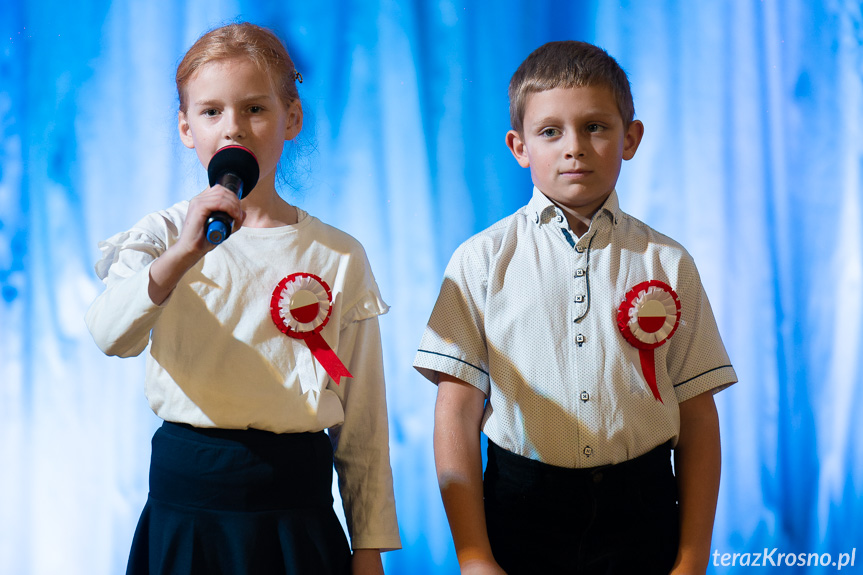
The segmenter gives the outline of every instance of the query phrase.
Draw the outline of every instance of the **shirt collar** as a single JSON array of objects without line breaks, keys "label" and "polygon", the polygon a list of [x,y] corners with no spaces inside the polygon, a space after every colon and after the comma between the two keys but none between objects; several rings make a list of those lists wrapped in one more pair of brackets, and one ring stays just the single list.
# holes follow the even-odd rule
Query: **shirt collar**
[{"label": "shirt collar", "polygon": [[[557,216],[562,216],[562,214],[550,199],[534,186],[532,198],[527,206],[527,214],[534,223],[540,226],[549,223],[561,223]],[[621,213],[616,189],[611,192],[606,200],[593,217],[593,221],[607,214],[615,226],[619,222]]]}]

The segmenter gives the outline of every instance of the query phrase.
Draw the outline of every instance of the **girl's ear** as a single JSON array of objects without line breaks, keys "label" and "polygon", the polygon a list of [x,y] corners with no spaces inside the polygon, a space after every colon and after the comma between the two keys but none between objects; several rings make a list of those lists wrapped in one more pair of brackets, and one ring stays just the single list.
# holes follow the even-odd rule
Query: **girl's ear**
[{"label": "girl's ear", "polygon": [[509,130],[506,135],[506,144],[509,149],[521,167],[526,168],[530,166],[529,159],[524,142],[521,135],[516,130]]},{"label": "girl's ear", "polygon": [[303,113],[300,101],[297,99],[291,103],[287,111],[287,120],[285,134],[285,140],[293,140],[298,135],[302,128],[303,122]]},{"label": "girl's ear", "polygon": [[178,112],[178,129],[181,141],[187,148],[194,149],[194,140],[191,132],[191,128],[186,115],[183,111]]}]

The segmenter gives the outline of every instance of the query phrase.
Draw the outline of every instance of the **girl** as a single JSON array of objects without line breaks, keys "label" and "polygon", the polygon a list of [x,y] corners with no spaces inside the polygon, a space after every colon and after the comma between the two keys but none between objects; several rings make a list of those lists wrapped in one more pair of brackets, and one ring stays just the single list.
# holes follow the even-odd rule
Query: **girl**
[{"label": "girl", "polygon": [[[176,76],[179,104],[178,126],[182,143],[195,151],[204,168],[224,146],[241,146],[257,158],[260,176],[251,193],[242,199],[219,185],[153,215],[100,244],[103,255],[95,269],[107,287],[87,312],[87,324],[97,344],[106,354],[129,357],[147,350],[146,393],[154,412],[165,421],[153,437],[149,496],[135,533],[127,574],[288,574],[383,573],[380,550],[400,548],[389,461],[388,432],[378,316],[387,312],[362,247],[351,237],[284,201],[275,190],[276,169],[285,143],[301,131],[303,114],[295,82],[302,80],[282,43],[271,31],[244,22],[216,29],[199,38],[181,61]],[[215,247],[205,236],[206,220],[215,211],[233,217],[233,235]],[[334,459],[353,549],[352,554],[333,508],[331,486]]]}]

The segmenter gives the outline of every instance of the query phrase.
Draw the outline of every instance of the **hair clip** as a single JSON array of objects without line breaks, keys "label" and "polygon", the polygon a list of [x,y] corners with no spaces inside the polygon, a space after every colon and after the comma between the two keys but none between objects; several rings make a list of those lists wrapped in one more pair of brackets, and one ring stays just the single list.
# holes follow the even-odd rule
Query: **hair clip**
[{"label": "hair clip", "polygon": [[303,77],[301,73],[299,71],[295,70],[294,77],[294,79],[298,81],[299,83],[303,83]]}]

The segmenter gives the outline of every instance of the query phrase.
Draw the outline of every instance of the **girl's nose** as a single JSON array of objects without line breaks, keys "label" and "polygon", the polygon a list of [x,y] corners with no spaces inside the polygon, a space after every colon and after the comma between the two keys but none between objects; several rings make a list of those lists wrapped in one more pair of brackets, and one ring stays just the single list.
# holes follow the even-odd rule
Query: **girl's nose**
[{"label": "girl's nose", "polygon": [[239,119],[236,114],[231,113],[226,115],[224,127],[224,138],[230,140],[238,140],[243,139],[246,135],[246,130],[242,123]]}]

